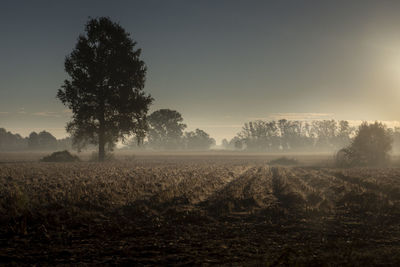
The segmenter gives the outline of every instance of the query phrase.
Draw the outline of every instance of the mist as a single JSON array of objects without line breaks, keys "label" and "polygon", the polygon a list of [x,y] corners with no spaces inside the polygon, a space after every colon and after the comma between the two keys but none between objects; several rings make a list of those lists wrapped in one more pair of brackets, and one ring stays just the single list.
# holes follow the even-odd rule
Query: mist
[{"label": "mist", "polygon": [[0,264],[7,266],[112,265],[145,266],[400,266],[400,121],[399,117],[400,81],[400,2],[363,0],[345,1],[237,1],[233,0],[119,1],[11,1],[5,0],[0,9],[0,213]]}]

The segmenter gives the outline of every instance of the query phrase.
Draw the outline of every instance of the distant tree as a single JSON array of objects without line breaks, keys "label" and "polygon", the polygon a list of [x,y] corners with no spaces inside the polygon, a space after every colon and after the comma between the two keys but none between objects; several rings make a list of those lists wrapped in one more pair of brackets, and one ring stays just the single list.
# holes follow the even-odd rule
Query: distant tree
[{"label": "distant tree", "polygon": [[182,115],[178,112],[174,110],[166,109],[161,109],[152,113],[148,118],[149,128],[148,137],[148,141],[149,145],[155,148],[174,149],[178,148],[182,143],[183,130],[186,128],[186,124],[183,123],[183,119]]},{"label": "distant tree", "polygon": [[396,153],[400,152],[400,129],[399,127],[395,127],[393,133],[393,149]]},{"label": "distant tree", "polygon": [[229,146],[229,142],[225,137],[221,142],[221,144],[222,148],[227,149],[231,148]]},{"label": "distant tree", "polygon": [[65,70],[71,78],[64,81],[62,88],[58,91],[57,98],[73,112],[72,121],[68,123],[66,129],[71,134],[75,144],[80,148],[89,143],[98,145],[99,161],[105,160],[105,147],[112,149],[118,139],[123,139],[128,135],[135,135],[142,141],[147,129],[146,116],[149,107],[153,99],[143,92],[145,82],[146,68],[144,62],[140,59],[141,49],[135,49],[136,42],[131,39],[129,34],[118,24],[105,17],[90,19],[85,26],[86,35],[80,35],[74,50],[65,60]]},{"label": "distant tree", "polygon": [[[233,146],[240,150],[245,145],[247,150],[265,151],[269,151],[278,150],[279,144],[278,129],[274,121],[270,122],[260,121],[262,120],[256,120],[244,124],[242,131],[238,134],[237,138],[240,139],[240,144]],[[238,140],[235,141],[237,144]]]},{"label": "distant tree", "polygon": [[347,121],[341,120],[343,121],[339,121],[338,126],[338,132],[336,136],[336,142],[335,146],[339,148],[342,147],[349,145],[351,141],[351,137],[352,137],[355,131],[355,128],[350,126],[349,122]]},{"label": "distant tree", "polygon": [[200,129],[196,129],[195,131],[187,132],[185,134],[185,140],[186,148],[189,149],[205,150],[209,149],[212,145],[215,145],[215,140],[209,136],[209,134],[204,131]]},{"label": "distant tree", "polygon": [[329,150],[334,149],[335,145],[334,145],[337,132],[337,122],[334,120],[322,120],[320,121],[313,121],[312,126],[313,126],[313,130],[316,138],[316,147],[323,150]]},{"label": "distant tree", "polygon": [[28,148],[30,149],[37,150],[39,149],[44,150],[48,150],[57,149],[58,143],[57,139],[50,133],[46,131],[43,131],[38,134],[35,132],[31,132],[28,138]]},{"label": "distant tree", "polygon": [[343,166],[367,166],[382,165],[388,162],[389,158],[389,153],[392,147],[392,143],[393,141],[391,132],[381,123],[376,122],[373,124],[368,124],[367,122],[363,122],[358,129],[355,137],[349,146],[339,151],[336,157],[337,164]]},{"label": "distant tree", "polygon": [[277,125],[279,129],[280,135],[280,148],[284,151],[289,150],[290,147],[288,137],[288,126],[289,128],[288,122],[289,124],[288,120],[284,119],[282,119],[278,121]]},{"label": "distant tree", "polygon": [[53,149],[57,149],[57,140],[53,135],[46,131],[43,131],[38,134],[39,144],[39,148],[42,149],[49,150]]},{"label": "distant tree", "polygon": [[71,137],[67,137],[65,138],[64,138],[57,140],[57,148],[60,150],[71,150],[72,148],[72,139]]},{"label": "distant tree", "polygon": [[280,129],[281,148],[283,151],[298,150],[303,149],[308,144],[306,135],[304,131],[303,123],[300,121],[289,121],[284,119],[278,121],[279,131]]},{"label": "distant tree", "polygon": [[139,137],[133,136],[133,137],[121,143],[124,145],[122,149],[128,150],[132,149],[137,150],[145,150],[148,146],[148,142],[142,142],[142,141],[137,138]]},{"label": "distant tree", "polygon": [[3,128],[0,128],[0,150],[6,150],[10,151],[17,150],[22,150],[27,149],[27,138],[22,137],[18,134],[14,134],[10,132]]},{"label": "distant tree", "polygon": [[6,129],[2,128],[0,128],[0,150],[5,150],[7,142],[6,138],[7,134],[7,133]]},{"label": "distant tree", "polygon": [[38,134],[35,132],[31,132],[28,138],[28,145],[29,149],[38,149],[40,146]]},{"label": "distant tree", "polygon": [[243,139],[242,139],[238,136],[233,137],[230,141],[230,146],[234,148],[236,150],[241,150],[245,148],[246,144],[245,144]]}]

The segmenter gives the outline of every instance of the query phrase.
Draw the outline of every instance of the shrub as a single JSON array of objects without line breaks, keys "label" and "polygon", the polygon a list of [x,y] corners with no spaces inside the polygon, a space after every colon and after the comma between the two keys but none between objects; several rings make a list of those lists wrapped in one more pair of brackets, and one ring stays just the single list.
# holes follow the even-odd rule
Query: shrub
[{"label": "shrub", "polygon": [[296,165],[298,164],[298,160],[293,158],[284,157],[280,157],[280,158],[273,160],[270,161],[269,164],[274,165]]},{"label": "shrub", "polygon": [[52,153],[52,154],[41,159],[42,162],[76,162],[81,160],[76,156],[71,154],[69,151],[65,150],[64,151],[60,151]]},{"label": "shrub", "polygon": [[391,149],[393,140],[390,131],[381,123],[376,122],[373,124],[369,124],[365,122],[360,125],[360,126],[355,137],[350,145],[343,149],[339,150],[335,157],[336,165],[340,167],[367,166],[383,165],[389,162],[389,152]]},{"label": "shrub", "polygon": [[356,165],[354,161],[356,158],[352,153],[354,152],[349,148],[343,148],[338,151],[335,156],[335,163],[337,167],[349,167],[351,166]]}]

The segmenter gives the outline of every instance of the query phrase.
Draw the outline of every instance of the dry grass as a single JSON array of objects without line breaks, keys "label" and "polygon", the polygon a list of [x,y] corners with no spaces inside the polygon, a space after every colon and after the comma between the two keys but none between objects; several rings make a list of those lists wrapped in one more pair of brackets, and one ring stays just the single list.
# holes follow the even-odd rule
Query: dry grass
[{"label": "dry grass", "polygon": [[[319,265],[374,264],[395,265],[399,263],[400,241],[400,169],[337,169],[318,167],[271,167],[267,163],[272,157],[265,155],[234,155],[214,154],[134,155],[118,155],[117,161],[101,164],[88,162],[66,163],[41,163],[37,162],[0,164],[0,232],[0,262],[20,264],[111,263],[128,264],[214,264]],[[300,161],[312,163],[309,156]]]}]

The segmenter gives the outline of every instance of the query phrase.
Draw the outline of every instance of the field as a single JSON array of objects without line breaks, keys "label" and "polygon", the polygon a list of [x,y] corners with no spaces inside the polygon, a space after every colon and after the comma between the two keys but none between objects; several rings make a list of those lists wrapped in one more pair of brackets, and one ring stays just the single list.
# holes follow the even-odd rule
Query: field
[{"label": "field", "polygon": [[336,169],[328,166],[330,155],[297,155],[299,166],[283,166],[267,164],[277,155],[248,155],[215,153],[211,154],[146,154],[133,156],[123,155],[113,161],[102,164],[91,162],[67,163],[37,163],[38,155],[0,154],[0,262],[12,265],[34,264],[45,265],[68,264],[203,265],[255,265],[270,266],[293,265],[366,265],[399,266],[400,259],[400,168],[368,168]]}]

